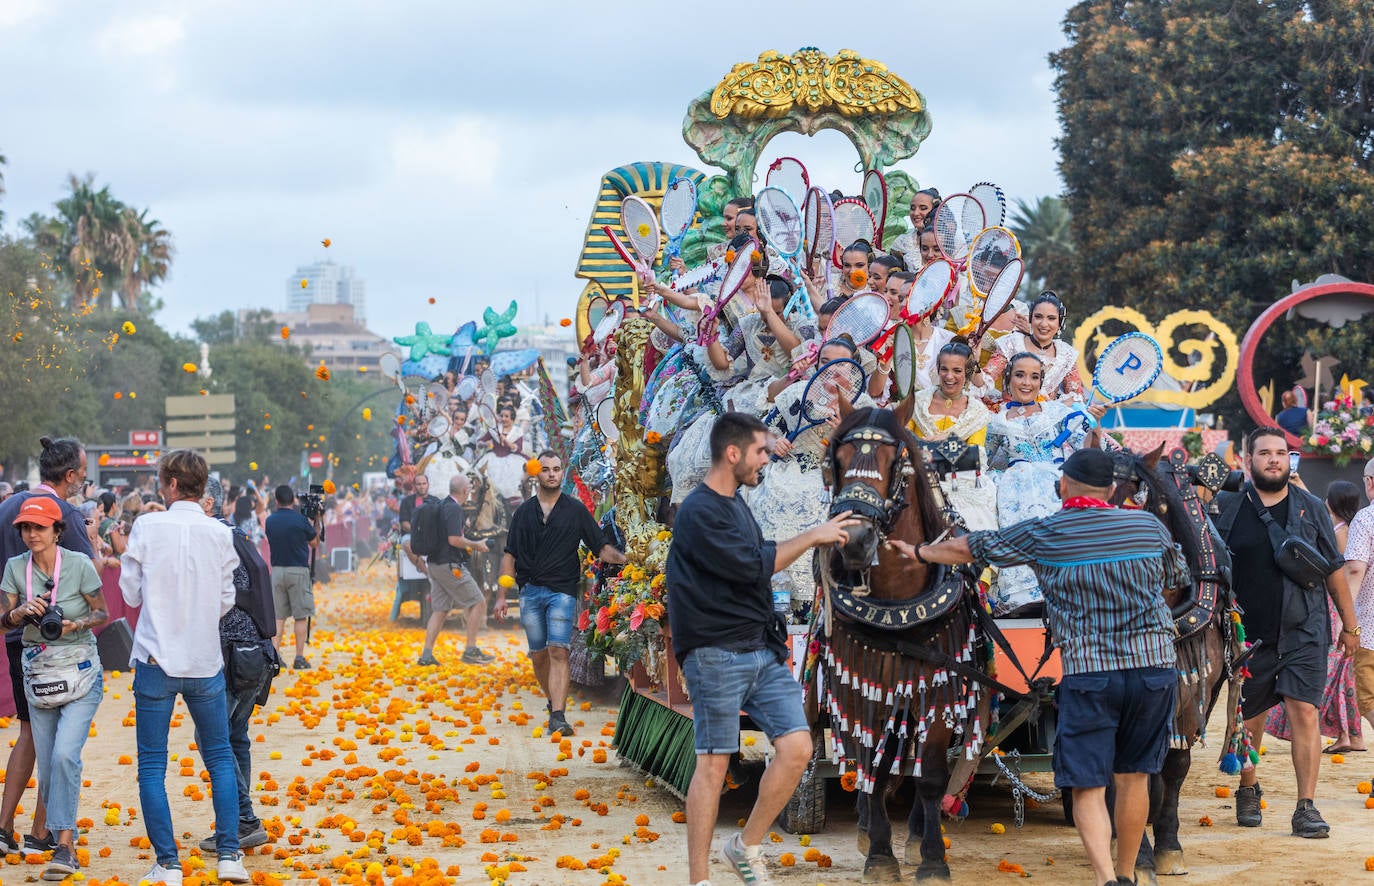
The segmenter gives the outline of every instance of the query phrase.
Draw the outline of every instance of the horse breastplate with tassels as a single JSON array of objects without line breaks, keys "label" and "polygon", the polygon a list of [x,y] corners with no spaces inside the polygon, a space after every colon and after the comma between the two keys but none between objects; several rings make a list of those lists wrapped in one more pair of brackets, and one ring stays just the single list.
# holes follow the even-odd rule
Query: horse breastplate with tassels
[{"label": "horse breastplate with tassels", "polygon": [[856,597],[851,588],[839,585],[832,590],[832,603],[836,611],[852,620],[878,629],[894,631],[908,629],[945,616],[956,606],[964,589],[964,575],[959,569],[941,565],[935,567],[935,577],[928,589],[913,598],[902,600],[878,600],[868,596]]},{"label": "horse breastplate with tassels", "polygon": [[1191,565],[1194,582],[1193,597],[1187,610],[1175,616],[1175,625],[1181,640],[1206,628],[1215,615],[1229,586],[1229,554],[1224,564],[1211,523],[1187,469],[1186,455],[1182,449],[1175,449],[1168,457],[1168,475],[1179,491],[1190,523],[1198,535],[1198,563]]}]

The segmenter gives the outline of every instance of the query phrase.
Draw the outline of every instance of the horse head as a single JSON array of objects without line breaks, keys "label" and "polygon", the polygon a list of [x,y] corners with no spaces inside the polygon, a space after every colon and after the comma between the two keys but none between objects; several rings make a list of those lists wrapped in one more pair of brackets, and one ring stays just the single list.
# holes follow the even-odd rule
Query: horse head
[{"label": "horse head", "polygon": [[[882,545],[889,536],[916,543],[925,539],[926,530],[943,522],[923,470],[918,470],[919,446],[906,427],[914,405],[909,396],[894,410],[873,407],[856,409],[842,396],[839,402],[840,423],[832,435],[827,456],[828,483],[832,492],[831,515],[848,511],[861,522],[848,531],[848,541],[839,547],[840,562],[847,573],[877,569],[873,587],[893,585],[893,595],[909,594],[914,580],[917,588],[924,585],[924,566],[901,559]],[[906,581],[882,580],[900,577]]]}]

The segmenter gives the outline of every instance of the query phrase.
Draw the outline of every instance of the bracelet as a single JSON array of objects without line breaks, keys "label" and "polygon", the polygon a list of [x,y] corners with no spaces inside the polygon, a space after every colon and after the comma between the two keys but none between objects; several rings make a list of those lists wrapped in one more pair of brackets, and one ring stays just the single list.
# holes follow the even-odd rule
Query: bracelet
[{"label": "bracelet", "polygon": [[929,561],[928,561],[920,555],[920,548],[924,546],[923,542],[922,544],[918,544],[913,547],[913,555],[915,560],[922,565],[929,565]]}]

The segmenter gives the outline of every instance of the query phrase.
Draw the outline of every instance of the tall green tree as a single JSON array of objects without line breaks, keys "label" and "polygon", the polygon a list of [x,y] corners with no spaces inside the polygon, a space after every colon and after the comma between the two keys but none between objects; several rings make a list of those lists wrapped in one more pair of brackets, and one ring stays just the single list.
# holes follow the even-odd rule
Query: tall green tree
[{"label": "tall green tree", "polygon": [[[1131,304],[1156,320],[1176,309],[1206,307],[1241,335],[1260,312],[1290,290],[1291,280],[1309,281],[1326,272],[1364,281],[1374,281],[1374,81],[1369,60],[1374,49],[1374,6],[1363,0],[1252,0],[1221,4],[1208,0],[1085,0],[1070,8],[1064,23],[1069,45],[1052,55],[1062,133],[1059,146],[1075,252],[1069,276],[1071,307],[1080,318],[1105,304]],[[1266,341],[1256,377],[1291,385],[1305,343],[1342,355],[1351,371],[1371,370],[1371,321],[1367,319],[1338,330],[1286,326]],[[1244,415],[1233,395],[1222,407],[1235,420]]]},{"label": "tall green tree", "polygon": [[23,224],[39,249],[50,256],[71,295],[71,306],[78,311],[111,311],[117,291],[125,308],[136,311],[141,306],[140,297],[167,277],[172,256],[171,234],[157,220],[148,218],[148,210],[137,211],[113,196],[108,186],[95,189],[93,174],[82,178],[68,176],[69,194],[55,203],[56,214],[52,217],[32,216]]},{"label": "tall green tree", "polygon": [[1008,225],[1020,242],[1023,257],[1026,262],[1026,277],[1029,282],[1028,288],[1036,291],[1057,286],[1070,275],[1074,249],[1074,244],[1070,227],[1071,215],[1061,197],[1040,197],[1034,204],[1017,198]]}]

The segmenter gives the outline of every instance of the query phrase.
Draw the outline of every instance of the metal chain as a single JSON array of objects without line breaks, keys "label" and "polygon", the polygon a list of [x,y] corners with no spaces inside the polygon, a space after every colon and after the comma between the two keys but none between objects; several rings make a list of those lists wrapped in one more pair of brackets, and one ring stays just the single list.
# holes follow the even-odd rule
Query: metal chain
[{"label": "metal chain", "polygon": [[[1005,776],[1012,789],[1014,808],[1014,824],[1017,829],[1023,828],[1025,815],[1025,797],[1029,796],[1038,803],[1045,803],[1058,799],[1062,793],[1056,789],[1047,794],[1039,793],[1024,783],[1019,776],[1019,751],[1014,750],[1005,755],[992,755],[992,759],[1000,771],[1000,775],[994,778],[994,784],[998,778]],[[1012,767],[1008,766],[1006,759],[1011,759]]]}]

